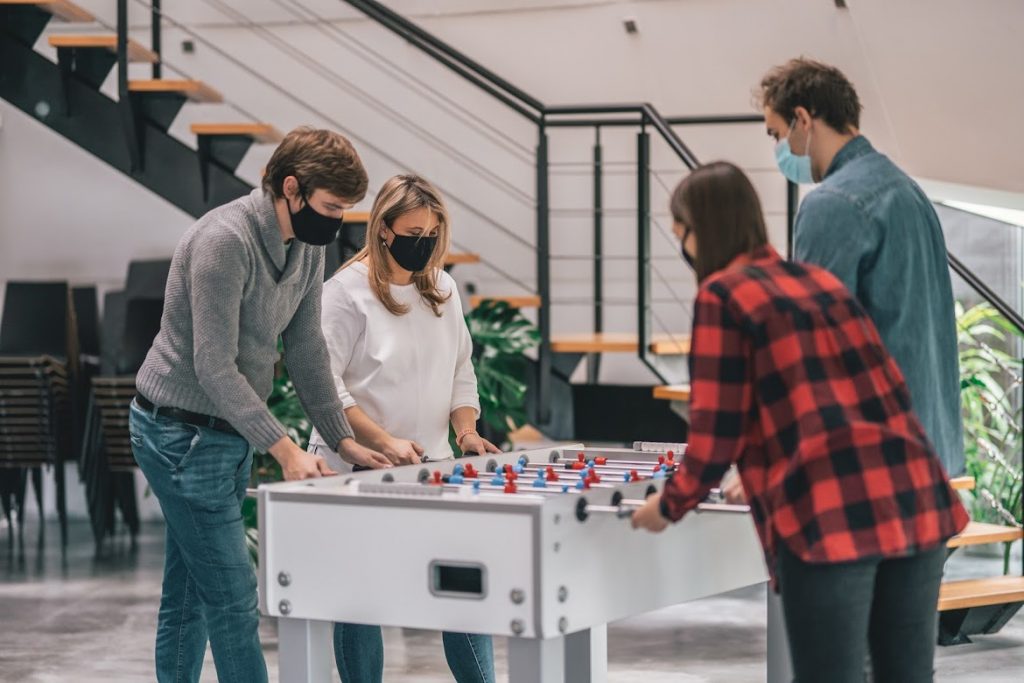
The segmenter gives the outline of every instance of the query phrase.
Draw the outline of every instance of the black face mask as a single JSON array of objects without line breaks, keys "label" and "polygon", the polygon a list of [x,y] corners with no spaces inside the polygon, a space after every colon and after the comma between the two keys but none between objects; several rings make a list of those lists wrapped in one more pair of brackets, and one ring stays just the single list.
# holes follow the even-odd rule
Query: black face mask
[{"label": "black face mask", "polygon": [[310,206],[306,192],[300,194],[305,205],[298,211],[293,213],[289,210],[293,231],[299,241],[316,246],[325,246],[335,241],[342,226],[343,220],[321,214]]},{"label": "black face mask", "polygon": [[416,236],[409,236],[397,235],[392,228],[388,227],[394,235],[392,242],[388,248],[395,260],[403,269],[413,272],[418,272],[425,269],[436,247],[438,237]]},{"label": "black face mask", "polygon": [[683,258],[686,262],[696,274],[696,262],[693,256],[688,253],[685,248],[685,245],[690,233],[688,228],[684,233],[681,243],[681,251]]}]

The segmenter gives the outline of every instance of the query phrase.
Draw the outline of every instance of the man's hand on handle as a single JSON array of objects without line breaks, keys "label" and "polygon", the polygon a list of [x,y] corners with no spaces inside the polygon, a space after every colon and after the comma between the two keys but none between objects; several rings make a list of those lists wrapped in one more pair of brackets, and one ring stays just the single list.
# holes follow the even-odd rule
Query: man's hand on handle
[{"label": "man's hand on handle", "polygon": [[322,457],[308,453],[300,448],[288,437],[283,437],[269,449],[271,454],[281,466],[285,481],[293,481],[338,474],[329,468]]}]

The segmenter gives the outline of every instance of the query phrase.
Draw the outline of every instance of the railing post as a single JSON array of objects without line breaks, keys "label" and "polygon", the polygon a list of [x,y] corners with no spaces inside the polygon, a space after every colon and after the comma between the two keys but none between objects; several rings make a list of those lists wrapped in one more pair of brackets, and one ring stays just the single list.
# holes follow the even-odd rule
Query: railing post
[{"label": "railing post", "polygon": [[541,426],[550,421],[551,365],[551,356],[550,343],[551,338],[550,319],[551,304],[550,293],[550,279],[549,222],[550,218],[548,164],[548,137],[543,119],[538,128],[539,133],[536,157],[537,237],[536,255],[537,287],[541,302],[538,312],[538,325],[540,336],[540,343],[538,351],[538,391],[537,402],[538,412],[537,419]]},{"label": "railing post", "polygon": [[643,127],[637,136],[637,299],[637,311],[638,351],[640,358],[646,362],[651,333],[650,314],[651,299],[650,282],[650,181],[650,136]]},{"label": "railing post", "polygon": [[128,96],[128,64],[127,53],[128,31],[128,13],[127,0],[118,0],[117,7],[117,40],[118,98],[123,99]]},{"label": "railing post", "polygon": [[787,188],[786,192],[787,196],[787,259],[793,259],[793,248],[795,221],[799,200],[799,185],[787,180]]},{"label": "railing post", "polygon": [[[603,333],[603,172],[603,153],[601,141],[601,126],[595,126],[595,141],[593,152],[593,274],[594,281],[593,288],[594,305],[593,310],[593,325],[595,333]],[[588,383],[597,384],[599,380],[601,354],[593,353],[589,355],[587,365]]]},{"label": "railing post", "polygon": [[151,50],[158,55],[158,60],[152,66],[152,79],[158,79],[162,78],[162,21],[161,0],[151,0]]},{"label": "railing post", "polygon": [[131,165],[133,171],[141,170],[142,162],[140,139],[140,123],[137,119],[134,112],[129,91],[128,68],[128,33],[129,25],[127,0],[117,0],[117,67],[118,89],[118,105],[129,153]]}]

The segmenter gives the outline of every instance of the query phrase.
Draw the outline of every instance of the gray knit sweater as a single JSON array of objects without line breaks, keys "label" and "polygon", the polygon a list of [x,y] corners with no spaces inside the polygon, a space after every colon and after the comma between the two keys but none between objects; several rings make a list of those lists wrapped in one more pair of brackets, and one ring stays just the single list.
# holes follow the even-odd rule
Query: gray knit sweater
[{"label": "gray knit sweater", "polygon": [[285,362],[303,408],[319,432],[333,445],[352,434],[334,386],[320,319],[325,249],[296,242],[286,253],[272,199],[258,188],[249,195],[205,214],[182,238],[173,256],[160,331],[136,379],[138,392],[158,406],[174,407],[224,418],[256,449],[264,451],[286,434],[282,426],[265,405],[272,388],[279,336],[283,337]]}]

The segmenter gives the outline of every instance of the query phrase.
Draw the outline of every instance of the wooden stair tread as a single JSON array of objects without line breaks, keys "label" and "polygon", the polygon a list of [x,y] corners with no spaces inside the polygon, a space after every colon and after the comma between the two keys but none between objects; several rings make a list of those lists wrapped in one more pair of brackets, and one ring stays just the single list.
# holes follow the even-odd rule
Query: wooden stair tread
[{"label": "wooden stair tread", "polygon": [[478,263],[481,261],[479,254],[468,252],[449,252],[446,258],[445,265],[470,264]]},{"label": "wooden stair tread", "polygon": [[938,609],[941,611],[1002,604],[1024,601],[1024,576],[998,576],[992,577],[944,582],[941,586]]},{"label": "wooden stair tread", "polygon": [[667,385],[654,387],[653,392],[653,398],[661,400],[690,401],[691,388],[689,384],[678,384],[676,385]]},{"label": "wooden stair tread", "polygon": [[470,304],[471,308],[477,308],[486,300],[492,300],[504,302],[515,308],[535,308],[540,307],[542,301],[540,297],[535,295],[511,295],[507,296],[497,295],[474,295],[470,297]]},{"label": "wooden stair tread", "polygon": [[947,547],[951,548],[1000,542],[1012,542],[1024,537],[1024,530],[1013,527],[972,521],[962,532],[947,542]]},{"label": "wooden stair tread", "polygon": [[[560,353],[638,352],[638,335],[631,333],[606,333],[578,333],[553,335],[551,343],[552,351]],[[660,334],[654,336],[649,346],[653,353],[661,355],[684,354],[689,353],[689,334],[670,335]]]},{"label": "wooden stair tread", "polygon": [[135,93],[180,94],[195,102],[212,103],[219,103],[223,101],[223,95],[201,81],[193,80],[148,79],[150,80],[129,80],[129,91]]},{"label": "wooden stair tread", "polygon": [[[105,49],[113,53],[117,53],[117,36],[113,34],[84,35],[59,34],[49,36],[48,41],[50,46],[57,48],[95,49]],[[127,46],[128,61],[133,62],[154,63],[159,62],[159,55],[133,40],[129,39]]]},{"label": "wooden stair tread", "polygon": [[973,490],[975,487],[975,481],[973,477],[967,476],[951,478],[950,481],[951,487],[956,490]]},{"label": "wooden stair tread", "polygon": [[66,22],[79,23],[90,23],[95,21],[95,17],[87,10],[69,0],[0,0],[0,5],[28,5],[35,6]]},{"label": "wooden stair tread", "polygon": [[261,144],[271,144],[280,142],[284,138],[283,134],[270,124],[262,123],[193,123],[191,127],[191,132],[196,135],[225,136],[246,136]]}]

